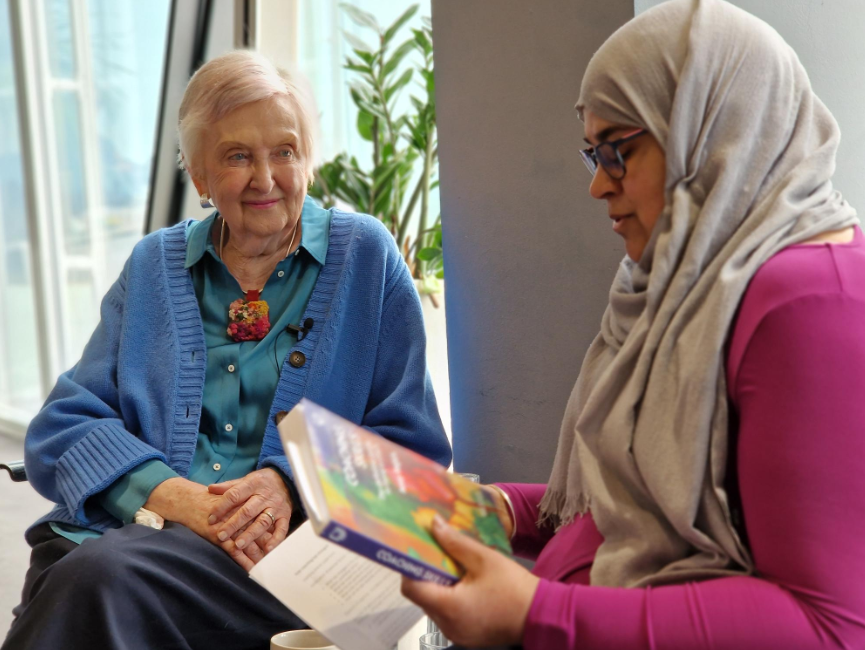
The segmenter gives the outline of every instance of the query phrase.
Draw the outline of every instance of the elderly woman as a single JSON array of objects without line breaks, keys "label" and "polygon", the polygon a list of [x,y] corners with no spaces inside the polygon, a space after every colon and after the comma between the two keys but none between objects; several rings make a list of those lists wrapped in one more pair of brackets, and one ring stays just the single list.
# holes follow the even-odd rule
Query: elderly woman
[{"label": "elderly woman", "polygon": [[522,643],[526,648],[743,650],[865,647],[865,470],[865,283],[865,240],[854,211],[831,186],[840,129],[814,92],[793,50],[767,25],[722,0],[673,0],[639,16],[610,37],[589,63],[578,104],[590,148],[583,153],[593,174],[590,194],[603,202],[628,255],[618,271],[599,335],[590,347],[568,406],[549,485],[499,485],[511,502],[514,549],[537,560],[532,574],[506,558],[440,525],[438,539],[469,571],[454,588],[404,582],[404,592],[426,609],[449,637],[467,646]]},{"label": "elderly woman", "polygon": [[[425,343],[420,304],[410,275],[388,230],[371,217],[317,208],[305,194],[314,174],[313,113],[289,76],[259,55],[236,51],[205,64],[189,82],[178,119],[182,161],[205,205],[218,211],[201,222],[185,222],[142,239],[102,303],[101,321],[76,367],[63,374],[27,433],[26,467],[33,487],[58,505],[26,532],[33,551],[22,599],[4,648],[264,648],[274,632],[306,626],[246,574],[250,568],[281,541],[304,514],[271,416],[307,397],[345,417],[445,465],[452,459],[425,366]],[[129,524],[137,518],[164,520],[164,529]]]}]

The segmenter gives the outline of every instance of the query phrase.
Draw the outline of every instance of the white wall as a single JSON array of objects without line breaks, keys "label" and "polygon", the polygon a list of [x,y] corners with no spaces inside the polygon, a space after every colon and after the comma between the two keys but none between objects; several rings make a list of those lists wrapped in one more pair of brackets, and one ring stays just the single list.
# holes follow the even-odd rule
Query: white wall
[{"label": "white wall", "polygon": [[[861,219],[865,213],[865,184],[862,180],[865,169],[865,68],[865,4],[860,0],[731,0],[734,4],[766,21],[776,29],[796,51],[809,74],[815,92],[831,111],[840,124],[842,135],[834,184],[858,211]],[[660,0],[634,0],[635,13],[639,13],[655,5],[660,4]]]},{"label": "white wall", "polygon": [[594,50],[618,27],[634,15],[631,0],[433,0],[441,187],[452,414],[456,470],[478,472],[483,480],[547,481],[564,409],[587,346],[597,332],[616,265],[623,255],[621,241],[612,233],[605,207],[588,196],[590,177],[579,158],[583,132],[574,108],[583,71]]}]

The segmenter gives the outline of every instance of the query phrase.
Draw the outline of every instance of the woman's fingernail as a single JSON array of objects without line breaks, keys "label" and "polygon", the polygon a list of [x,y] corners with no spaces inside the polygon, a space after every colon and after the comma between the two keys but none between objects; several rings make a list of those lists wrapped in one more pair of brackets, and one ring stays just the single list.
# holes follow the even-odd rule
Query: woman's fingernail
[{"label": "woman's fingernail", "polygon": [[444,519],[438,514],[436,514],[433,519],[433,527],[437,530],[441,531],[446,528],[446,523]]},{"label": "woman's fingernail", "polygon": [[245,547],[246,543],[247,542],[243,539],[239,539],[236,543],[237,547],[241,549]]},{"label": "woman's fingernail", "polygon": [[226,532],[222,531],[218,533],[218,539],[221,541],[225,541],[228,539],[228,535]]},{"label": "woman's fingernail", "polygon": [[216,523],[217,519],[215,515],[211,515],[208,519],[208,524],[212,525]]}]

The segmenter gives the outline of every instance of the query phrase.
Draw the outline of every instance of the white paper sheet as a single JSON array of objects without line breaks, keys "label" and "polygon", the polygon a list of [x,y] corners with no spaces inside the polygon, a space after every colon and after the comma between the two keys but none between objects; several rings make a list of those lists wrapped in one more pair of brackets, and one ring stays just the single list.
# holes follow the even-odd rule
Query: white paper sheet
[{"label": "white paper sheet", "polygon": [[250,576],[265,587],[311,627],[319,631],[343,650],[393,650],[403,636],[422,618],[423,612],[400,595],[401,575],[318,537],[307,522],[296,531],[253,569]]}]

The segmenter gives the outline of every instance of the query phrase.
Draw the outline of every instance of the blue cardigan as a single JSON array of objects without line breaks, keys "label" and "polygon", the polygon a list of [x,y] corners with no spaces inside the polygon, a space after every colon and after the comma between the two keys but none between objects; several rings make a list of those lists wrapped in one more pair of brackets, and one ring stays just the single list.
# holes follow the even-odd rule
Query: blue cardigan
[{"label": "blue cardigan", "polygon": [[[33,525],[53,521],[101,531],[122,525],[91,497],[148,459],[160,459],[182,476],[188,476],[196,444],[205,377],[206,349],[202,322],[189,271],[185,267],[187,222],[148,235],[136,245],[122,272],[102,301],[100,322],[75,367],[61,375],[41,411],[30,424],[25,441],[25,459],[28,478],[36,491],[59,505]],[[390,233],[374,217],[333,211],[326,259],[303,317],[315,319],[313,329],[291,349],[307,357],[301,368],[292,366],[286,357],[270,412],[257,467],[273,466],[292,476],[272,418],[278,411],[289,410],[304,396],[345,418],[447,466],[452,456],[438,413],[425,359],[426,344],[420,302],[409,272]]]}]

